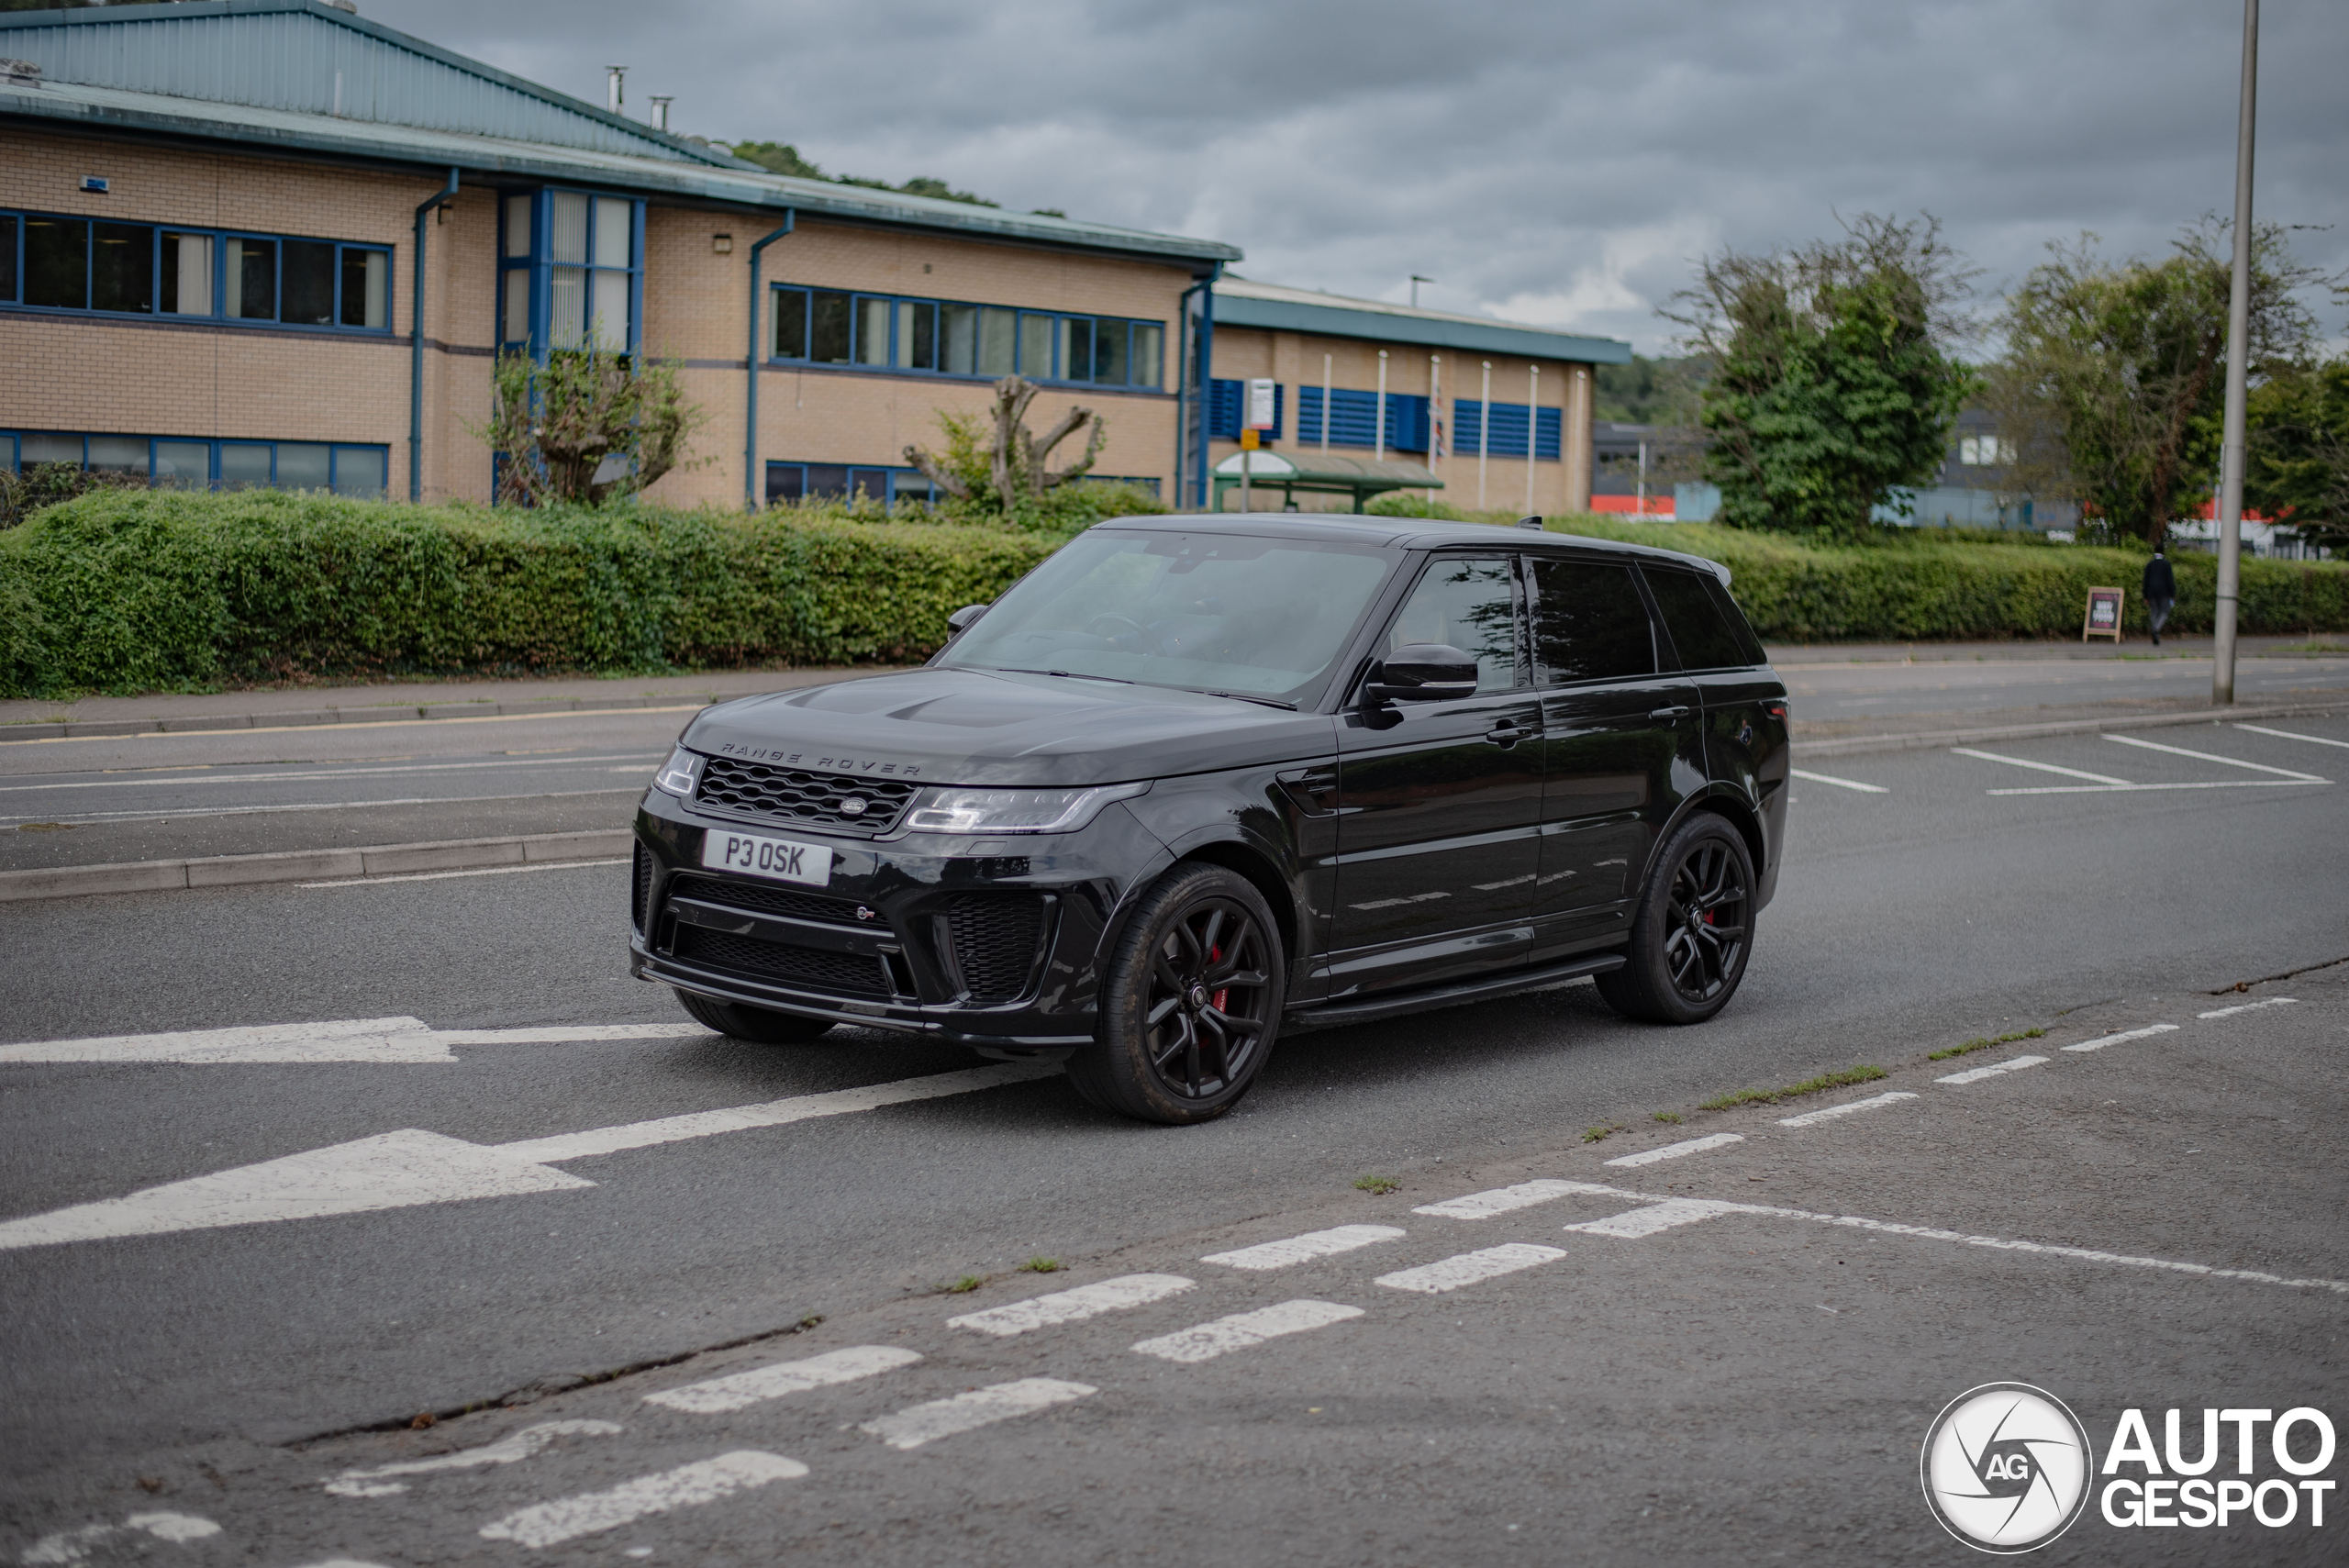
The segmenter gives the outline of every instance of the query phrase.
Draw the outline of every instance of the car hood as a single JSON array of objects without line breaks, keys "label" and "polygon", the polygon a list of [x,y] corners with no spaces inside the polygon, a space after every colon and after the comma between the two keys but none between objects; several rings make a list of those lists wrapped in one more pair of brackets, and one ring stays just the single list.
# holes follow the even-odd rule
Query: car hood
[{"label": "car hood", "polygon": [[1333,718],[1183,691],[1074,678],[954,669],[922,669],[730,701],[707,708],[689,724],[680,742],[696,751],[809,769],[944,784],[1074,787],[1186,774],[1325,756],[1335,751]]}]

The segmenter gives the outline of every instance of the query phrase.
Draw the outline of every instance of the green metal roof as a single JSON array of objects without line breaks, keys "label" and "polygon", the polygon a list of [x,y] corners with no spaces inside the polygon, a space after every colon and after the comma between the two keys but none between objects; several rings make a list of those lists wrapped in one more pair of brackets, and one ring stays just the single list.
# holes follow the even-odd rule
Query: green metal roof
[{"label": "green metal roof", "polygon": [[1418,345],[1470,353],[1496,353],[1527,358],[1599,363],[1629,363],[1632,347],[1626,341],[1264,284],[1227,274],[1216,286],[1215,319],[1219,327],[1254,328]]},{"label": "green metal roof", "polygon": [[[1185,264],[1198,272],[1242,254],[1229,244],[774,174],[727,154],[618,116],[312,0],[195,0],[187,4],[117,6],[66,12],[0,13],[0,57],[29,59],[44,72],[39,85],[0,82],[0,121],[237,144],[257,150],[442,171],[455,165],[469,176],[584,183],[645,195],[1098,251]],[[342,114],[333,113],[336,72],[343,75]]]}]

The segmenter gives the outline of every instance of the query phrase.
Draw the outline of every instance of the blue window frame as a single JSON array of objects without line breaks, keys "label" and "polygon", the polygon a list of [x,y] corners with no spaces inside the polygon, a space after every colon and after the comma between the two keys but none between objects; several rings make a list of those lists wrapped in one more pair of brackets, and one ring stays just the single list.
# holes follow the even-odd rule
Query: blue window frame
[{"label": "blue window frame", "polygon": [[1162,322],[1020,310],[1011,307],[777,284],[770,291],[769,361],[837,365],[988,379],[1018,373],[1034,381],[1157,388],[1163,386],[1164,328]]},{"label": "blue window frame", "polygon": [[[1492,456],[1520,458],[1527,456],[1529,406],[1495,401],[1491,406],[1491,425],[1486,452]],[[1460,399],[1454,403],[1455,420],[1451,450],[1454,455],[1475,455],[1484,421],[1484,406],[1477,399]],[[1533,408],[1532,455],[1538,461],[1559,461],[1562,448],[1562,410],[1555,408]]]},{"label": "blue window frame", "polygon": [[0,211],[0,305],[104,317],[212,320],[387,335],[392,331],[393,251],[385,246],[325,239],[152,223],[125,223],[85,216]]},{"label": "blue window frame", "polygon": [[499,342],[507,350],[529,350],[542,360],[549,351],[593,348],[632,354],[640,350],[642,304],[645,204],[640,199],[556,187],[507,193],[499,204]]},{"label": "blue window frame", "polygon": [[385,495],[389,453],[387,445],[22,430],[0,431],[0,455],[11,469],[25,470],[42,463],[65,462],[90,469],[142,474],[158,487],[200,489],[268,488],[330,491],[338,495],[373,498]]},{"label": "blue window frame", "polygon": [[[910,468],[774,461],[767,462],[766,498],[769,505],[815,498],[846,499],[861,495],[893,506],[902,502],[939,503],[946,498],[924,473]],[[1160,494],[1161,480],[1156,476],[1123,476],[1086,474],[1076,483],[1128,484],[1143,489],[1154,496]]]},{"label": "blue window frame", "polygon": [[[1329,445],[1375,449],[1378,439],[1378,395],[1374,391],[1332,388],[1329,397]],[[1392,393],[1387,394],[1385,446],[1397,451],[1426,451],[1430,428],[1430,399],[1423,395]],[[1313,385],[1301,385],[1297,440],[1302,444],[1319,444],[1322,439],[1323,388]]]}]

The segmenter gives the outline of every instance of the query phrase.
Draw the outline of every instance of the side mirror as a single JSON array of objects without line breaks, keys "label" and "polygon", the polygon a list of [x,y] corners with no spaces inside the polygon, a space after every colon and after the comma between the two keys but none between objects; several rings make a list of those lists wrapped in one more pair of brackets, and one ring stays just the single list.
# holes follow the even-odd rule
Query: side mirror
[{"label": "side mirror", "polygon": [[1372,702],[1446,700],[1475,695],[1480,676],[1475,657],[1456,648],[1441,644],[1413,644],[1398,649],[1371,668],[1364,693]]},{"label": "side mirror", "polygon": [[984,616],[989,606],[984,604],[975,604],[962,607],[949,616],[947,621],[952,634],[959,635]]}]

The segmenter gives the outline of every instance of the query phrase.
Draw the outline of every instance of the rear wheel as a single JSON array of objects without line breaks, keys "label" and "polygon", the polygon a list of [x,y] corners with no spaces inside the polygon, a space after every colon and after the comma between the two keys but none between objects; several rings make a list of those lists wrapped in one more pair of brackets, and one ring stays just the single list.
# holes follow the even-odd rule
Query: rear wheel
[{"label": "rear wheel", "polygon": [[1223,1115],[1242,1096],[1262,1069],[1275,1039],[1285,992],[1285,962],[1273,914],[1252,884],[1221,866],[1178,867],[1144,895],[1116,946],[1105,982],[1097,1042],[1070,1058],[1066,1070],[1081,1095],[1097,1106],[1138,1118],[1173,1125],[1197,1124]]},{"label": "rear wheel", "polygon": [[1682,1024],[1704,1021],[1720,1011],[1736,991],[1747,964],[1752,941],[1753,871],[1746,843],[1732,825],[1708,811],[1690,817],[1668,840],[1635,911],[1626,966],[1595,977],[1601,998],[1624,1017],[1653,1022]]},{"label": "rear wheel", "polygon": [[696,1021],[715,1031],[749,1041],[764,1044],[796,1044],[814,1041],[834,1027],[830,1021],[735,1003],[722,1002],[681,989],[674,991],[684,1009]]}]

